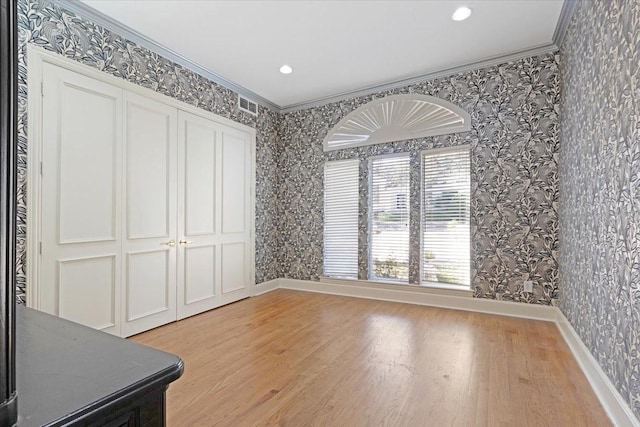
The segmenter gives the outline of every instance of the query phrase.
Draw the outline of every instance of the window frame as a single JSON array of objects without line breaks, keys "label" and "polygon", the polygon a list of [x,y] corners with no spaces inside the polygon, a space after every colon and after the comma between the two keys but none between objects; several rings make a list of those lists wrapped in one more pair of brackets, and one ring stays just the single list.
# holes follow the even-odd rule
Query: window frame
[{"label": "window frame", "polygon": [[[419,265],[419,285],[425,287],[470,290],[472,289],[471,276],[471,256],[472,252],[471,231],[471,206],[472,194],[471,190],[472,152],[472,148],[470,144],[463,144],[454,146],[419,150],[420,162],[420,192],[419,196],[420,200],[419,249],[420,260]],[[469,262],[469,286],[456,284],[428,281],[424,279],[424,263],[423,259],[424,255],[424,218],[426,213],[424,207],[424,201],[425,181],[424,177],[425,169],[425,155],[443,154],[463,151],[465,150],[469,158],[469,204],[468,208],[469,222],[469,251],[467,255]]]},{"label": "window frame", "polygon": [[[322,251],[322,272],[323,276],[338,279],[358,279],[359,275],[359,241],[360,229],[359,225],[360,217],[360,158],[350,159],[327,160],[324,162],[323,173],[323,210]],[[345,164],[350,163],[355,164],[357,170],[356,177],[357,177],[356,182],[358,190],[357,202],[356,235],[356,265],[355,276],[349,276],[327,275],[325,270],[327,257],[326,256],[326,203],[326,177],[327,165],[339,163]]]},{"label": "window frame", "polygon": [[373,246],[372,242],[373,234],[372,230],[373,226],[373,162],[376,160],[406,157],[409,162],[409,188],[408,197],[406,201],[407,205],[408,217],[409,237],[407,265],[409,270],[410,262],[411,245],[410,241],[411,235],[411,222],[410,224],[411,211],[411,151],[393,153],[370,156],[366,159],[367,163],[368,175],[367,183],[368,187],[367,208],[367,279],[365,280],[382,283],[388,283],[404,285],[411,285],[409,273],[406,281],[402,279],[382,278],[375,277],[373,274]]}]

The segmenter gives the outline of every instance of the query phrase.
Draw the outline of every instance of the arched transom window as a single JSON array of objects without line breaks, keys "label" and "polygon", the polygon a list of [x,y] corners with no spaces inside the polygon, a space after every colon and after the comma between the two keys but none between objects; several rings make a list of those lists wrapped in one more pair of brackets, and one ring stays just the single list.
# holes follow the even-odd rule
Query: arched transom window
[{"label": "arched transom window", "polygon": [[389,96],[372,101],[356,109],[341,120],[328,134],[323,143],[324,151],[404,140],[462,132],[470,130],[470,116],[466,111],[447,101],[433,96],[414,94],[405,94]]}]

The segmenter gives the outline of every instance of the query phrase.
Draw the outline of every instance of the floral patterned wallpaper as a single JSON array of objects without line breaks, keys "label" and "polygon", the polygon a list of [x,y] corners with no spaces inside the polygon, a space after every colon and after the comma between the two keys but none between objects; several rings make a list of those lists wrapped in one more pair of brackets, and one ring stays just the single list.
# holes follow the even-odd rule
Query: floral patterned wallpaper
[{"label": "floral patterned wallpaper", "polygon": [[[317,280],[322,270],[322,172],[325,159],[358,157],[364,159],[370,155],[404,151],[411,152],[412,164],[419,164],[418,152],[424,148],[468,144],[472,146],[472,285],[476,297],[554,305],[557,298],[557,176],[559,79],[557,57],[550,54],[455,75],[376,94],[282,115],[261,108],[258,119],[238,110],[235,93],[70,12],[62,9],[52,0],[19,0],[20,53],[19,194],[19,273],[18,294],[24,299],[25,267],[26,151],[27,126],[26,45],[31,43],[153,90],[256,128],[257,132],[256,251],[256,282],[282,277]],[[464,108],[471,113],[473,130],[465,133],[327,153],[322,152],[322,140],[330,128],[352,110],[376,97],[411,92],[438,96]],[[415,243],[419,238],[419,229],[411,227],[412,282],[417,281],[420,254]],[[366,277],[366,215],[361,220],[360,277]],[[533,294],[523,293],[522,282],[529,279],[536,283]],[[411,200],[413,223],[418,224],[418,198]],[[364,213],[367,208],[367,188],[363,184],[361,206]],[[363,159],[361,171],[366,178],[367,168]]]},{"label": "floral patterned wallpaper", "polygon": [[281,276],[277,243],[277,223],[275,215],[277,202],[277,169],[273,167],[279,155],[280,147],[277,135],[280,119],[280,114],[261,108],[258,118],[239,110],[237,106],[237,94],[191,71],[131,42],[56,5],[54,0],[18,0],[19,48],[18,201],[18,229],[17,296],[19,301],[25,302],[26,256],[25,250],[26,234],[26,178],[28,125],[27,110],[27,80],[26,45],[31,43],[110,74],[203,109],[255,128],[257,132],[256,151],[256,210],[259,214],[256,220],[256,279],[258,283],[276,278]]},{"label": "floral patterned wallpaper", "polygon": [[[158,92],[253,127],[257,130],[256,234],[256,283],[280,277],[317,280],[322,271],[322,229],[323,167],[325,160],[361,158],[360,278],[367,277],[367,158],[377,154],[409,152],[415,166],[421,149],[466,144],[472,146],[472,283],[474,296],[546,304],[558,304],[615,385],[640,418],[640,187],[640,19],[640,3],[632,0],[580,1],[561,50],[562,54],[535,57],[282,115],[261,108],[258,119],[238,110],[235,93],[70,12],[61,9],[52,0],[19,0],[19,173],[18,210],[18,298],[24,302],[25,279],[27,115],[26,44],[31,43]],[[466,133],[323,153],[322,140],[330,128],[348,113],[377,96],[413,92],[441,97],[469,111],[472,117],[472,130]],[[411,282],[417,282],[419,254],[416,244],[420,230],[411,226]],[[522,293],[522,280],[535,280],[534,295]],[[418,216],[418,197],[411,198],[412,215]],[[561,198],[559,221],[557,212],[559,183]],[[564,94],[560,102],[560,76]],[[559,136],[559,110],[563,116]],[[563,246],[559,255],[558,233]],[[412,195],[419,190],[412,184]]]},{"label": "floral patterned wallpaper", "polygon": [[559,306],[590,351],[640,419],[640,9],[640,2],[633,0],[612,0],[606,2],[590,0],[579,2],[561,49],[561,77],[564,85],[561,104],[560,199],[560,295]]},{"label": "floral patterned wallpaper", "polygon": [[[283,275],[291,278],[317,280],[322,273],[323,193],[323,167],[326,160],[361,158],[360,279],[367,276],[367,175],[366,159],[373,155],[403,152],[410,152],[414,175],[419,172],[419,151],[428,148],[469,144],[472,149],[472,266],[471,279],[475,297],[555,305],[558,293],[557,272],[558,247],[557,232],[558,173],[557,169],[558,139],[558,109],[560,90],[557,55],[548,54],[442,78],[344,101],[284,114],[280,134],[284,149],[281,164],[279,229]],[[416,93],[436,96],[456,104],[471,113],[472,131],[464,133],[341,150],[323,153],[322,142],[329,130],[348,113],[375,98],[401,93]],[[419,198],[413,195],[410,199],[413,217],[410,222],[410,281],[417,284],[419,273]],[[535,284],[533,294],[523,292],[523,280],[533,280]],[[411,195],[419,193],[419,175],[412,178]]]}]

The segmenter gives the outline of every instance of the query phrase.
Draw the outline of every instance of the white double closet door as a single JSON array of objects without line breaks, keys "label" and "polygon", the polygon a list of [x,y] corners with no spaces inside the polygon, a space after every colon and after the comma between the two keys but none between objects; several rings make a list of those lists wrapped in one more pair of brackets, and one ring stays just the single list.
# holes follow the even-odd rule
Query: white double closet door
[{"label": "white double closet door", "polygon": [[43,69],[41,183],[41,246],[39,280],[39,309],[116,335],[127,336],[249,296],[252,283],[253,262],[252,243],[252,183],[253,135],[244,130],[224,125],[204,116],[189,113],[170,105],[45,62]]}]

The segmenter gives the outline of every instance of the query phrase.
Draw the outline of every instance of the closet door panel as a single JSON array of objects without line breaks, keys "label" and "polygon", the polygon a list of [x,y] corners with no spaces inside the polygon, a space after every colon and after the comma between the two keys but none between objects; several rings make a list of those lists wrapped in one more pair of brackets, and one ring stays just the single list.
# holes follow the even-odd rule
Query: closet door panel
[{"label": "closet door panel", "polygon": [[246,258],[245,253],[246,251],[244,243],[227,243],[222,245],[222,293],[224,294],[245,289],[247,285],[247,279],[245,275]]},{"label": "closet door panel", "polygon": [[179,242],[177,267],[178,271],[178,291],[177,316],[181,319],[219,306],[220,284],[220,261],[218,253],[219,241],[220,202],[219,129],[216,123],[196,115],[180,111],[178,122],[178,148],[178,186],[179,190],[178,229]]},{"label": "closet door panel", "polygon": [[184,247],[184,293],[185,291],[184,300],[188,305],[216,297],[216,272],[214,267],[216,264],[216,248],[214,244],[209,246],[189,247]]},{"label": "closet door panel", "polygon": [[115,288],[117,280],[116,263],[115,256],[99,256],[101,257],[81,258],[59,261],[59,316],[68,319],[72,319],[81,324],[101,330],[107,330],[115,328],[118,320],[116,315],[118,303],[115,299]]},{"label": "closet door panel", "polygon": [[221,282],[222,294],[220,300],[221,304],[232,302],[249,296],[252,284],[250,278],[253,259],[251,240],[251,220],[252,216],[250,211],[251,201],[251,143],[249,135],[232,128],[223,126],[221,136],[221,166],[222,170],[221,201],[222,209],[221,244],[222,251],[221,262],[222,273]]},{"label": "closet door panel", "polygon": [[123,274],[124,291],[123,298],[123,336],[128,336],[176,320],[176,274],[175,259],[176,255],[177,189],[176,181],[177,141],[177,109],[138,95],[124,92],[125,121],[124,178],[125,194],[123,252],[125,263]]},{"label": "closet door panel", "polygon": [[127,239],[162,237],[170,237],[170,221],[175,221],[171,197],[172,176],[173,168],[170,162],[176,160],[171,158],[175,139],[170,133],[175,131],[175,125],[171,122],[174,118],[173,112],[147,106],[127,98],[127,107],[126,165],[127,169],[126,193],[127,197]]},{"label": "closet door panel", "polygon": [[121,207],[122,95],[121,89],[50,64],[43,64],[42,124],[41,241],[39,294],[36,308],[116,335],[120,335],[119,302],[121,286],[119,253],[120,249],[121,218],[119,214]]},{"label": "closet door panel", "polygon": [[130,322],[140,319],[169,310],[172,289],[171,271],[176,271],[170,266],[173,261],[169,250],[160,250],[147,252],[129,253],[126,260],[127,294],[126,321]]},{"label": "closet door panel", "polygon": [[222,153],[222,232],[226,235],[233,233],[244,233],[247,229],[248,224],[246,220],[247,213],[246,198],[246,193],[248,190],[246,179],[247,175],[247,151],[246,142],[241,136],[227,131],[223,134]]},{"label": "closet door panel", "polygon": [[112,94],[64,81],[60,83],[59,137],[57,141],[58,148],[59,192],[59,244],[116,240],[115,230],[116,216],[116,162],[117,146],[121,139],[115,134],[118,130],[116,115],[119,111],[117,100]]},{"label": "closet door panel", "polygon": [[184,125],[184,168],[184,181],[183,185],[184,197],[184,236],[209,235],[215,234],[216,209],[216,196],[215,185],[217,180],[215,176],[216,172],[216,140],[217,130],[208,123],[203,124],[195,120],[185,120]]}]

